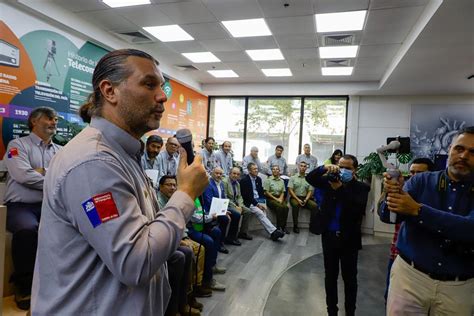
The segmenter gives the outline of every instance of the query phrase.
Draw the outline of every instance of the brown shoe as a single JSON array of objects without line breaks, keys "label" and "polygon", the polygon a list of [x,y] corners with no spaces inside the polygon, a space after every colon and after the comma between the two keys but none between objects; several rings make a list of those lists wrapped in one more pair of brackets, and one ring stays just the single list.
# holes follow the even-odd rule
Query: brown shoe
[{"label": "brown shoe", "polygon": [[187,304],[181,309],[180,314],[180,315],[185,316],[200,316],[201,314],[199,310],[192,307]]},{"label": "brown shoe", "polygon": [[194,296],[197,297],[208,297],[212,296],[212,289],[209,287],[201,286],[197,286],[199,287],[195,287],[194,292]]},{"label": "brown shoe", "polygon": [[194,296],[193,295],[189,295],[188,298],[188,302],[190,306],[194,308],[200,310],[198,311],[202,311],[204,306],[203,305],[202,303],[198,302]]}]

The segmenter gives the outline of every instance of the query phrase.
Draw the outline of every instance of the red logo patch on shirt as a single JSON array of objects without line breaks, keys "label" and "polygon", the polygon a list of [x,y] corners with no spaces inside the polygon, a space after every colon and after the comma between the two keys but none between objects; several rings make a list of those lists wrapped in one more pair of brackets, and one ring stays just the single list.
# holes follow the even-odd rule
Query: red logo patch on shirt
[{"label": "red logo patch on shirt", "polygon": [[93,196],[92,199],[94,203],[98,215],[102,223],[104,223],[115,218],[119,217],[119,213],[114,200],[111,192],[107,192]]},{"label": "red logo patch on shirt", "polygon": [[10,158],[17,157],[19,155],[18,148],[14,147],[12,147],[8,152],[7,158],[8,156],[9,160]]}]

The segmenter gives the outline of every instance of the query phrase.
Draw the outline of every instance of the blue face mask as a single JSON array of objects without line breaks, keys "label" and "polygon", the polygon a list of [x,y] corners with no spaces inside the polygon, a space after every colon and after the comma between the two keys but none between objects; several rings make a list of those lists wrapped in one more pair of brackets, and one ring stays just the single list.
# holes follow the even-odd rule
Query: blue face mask
[{"label": "blue face mask", "polygon": [[351,181],[353,177],[353,174],[351,170],[345,169],[340,169],[340,173],[341,181],[345,183],[346,183]]}]

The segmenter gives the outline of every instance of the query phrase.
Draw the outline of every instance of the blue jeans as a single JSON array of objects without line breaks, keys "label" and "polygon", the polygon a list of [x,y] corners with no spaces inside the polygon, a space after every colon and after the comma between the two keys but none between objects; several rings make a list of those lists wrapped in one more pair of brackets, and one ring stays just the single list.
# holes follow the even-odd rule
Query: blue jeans
[{"label": "blue jeans", "polygon": [[190,227],[188,232],[188,236],[194,241],[199,243],[205,247],[205,255],[203,277],[203,283],[209,283],[212,279],[213,276],[212,269],[216,264],[217,261],[218,249],[220,249],[221,239],[221,229],[217,226],[211,227],[206,224],[203,232],[199,232]]}]

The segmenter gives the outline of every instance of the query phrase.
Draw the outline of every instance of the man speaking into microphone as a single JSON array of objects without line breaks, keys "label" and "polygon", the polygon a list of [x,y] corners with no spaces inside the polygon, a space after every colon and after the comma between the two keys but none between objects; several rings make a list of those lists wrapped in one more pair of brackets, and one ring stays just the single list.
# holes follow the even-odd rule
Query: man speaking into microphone
[{"label": "man speaking into microphone", "polygon": [[81,107],[80,113],[84,120],[91,119],[91,124],[65,146],[52,161],[44,183],[44,198],[32,295],[32,314],[37,315],[163,315],[170,293],[165,262],[178,246],[186,224],[194,210],[194,199],[203,192],[208,183],[205,171],[199,155],[191,165],[186,163],[186,152],[181,149],[177,176],[179,191],[175,192],[163,209],[159,210],[154,190],[140,164],[141,144],[140,139],[145,132],[158,129],[167,99],[162,89],[164,79],[158,67],[158,62],[151,56],[139,50],[125,49],[108,53],[100,60],[95,69],[92,80],[93,91],[87,103]]}]

